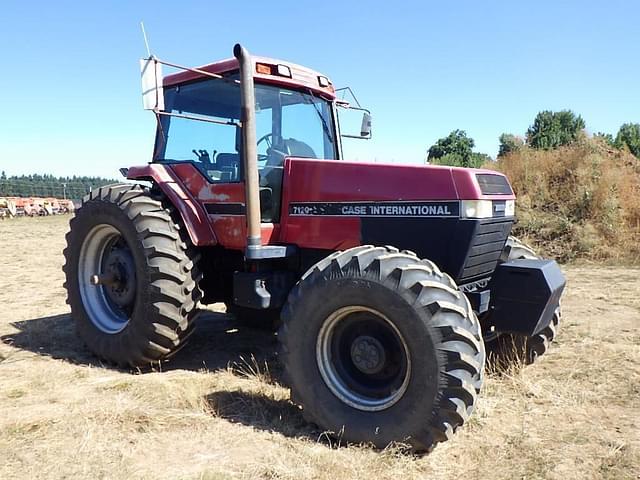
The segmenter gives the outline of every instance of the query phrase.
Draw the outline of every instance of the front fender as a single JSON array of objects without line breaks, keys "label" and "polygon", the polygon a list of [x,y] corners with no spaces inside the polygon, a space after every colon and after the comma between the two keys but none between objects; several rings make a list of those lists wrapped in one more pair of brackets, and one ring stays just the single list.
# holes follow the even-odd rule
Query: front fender
[{"label": "front fender", "polygon": [[144,166],[130,167],[127,172],[127,178],[131,180],[143,180],[153,182],[165,195],[179,213],[185,227],[194,246],[212,246],[218,243],[210,224],[206,213],[202,207],[187,190],[168,165],[158,164],[149,164]]}]

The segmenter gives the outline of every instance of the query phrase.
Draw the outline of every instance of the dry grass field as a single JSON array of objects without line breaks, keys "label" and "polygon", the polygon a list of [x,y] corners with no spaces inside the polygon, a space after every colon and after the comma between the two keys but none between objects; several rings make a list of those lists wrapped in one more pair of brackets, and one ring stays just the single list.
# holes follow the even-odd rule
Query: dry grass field
[{"label": "dry grass field", "polygon": [[449,479],[640,479],[640,268],[604,267],[586,265],[565,267],[569,282],[565,296],[563,325],[558,339],[544,358],[533,366],[490,373],[473,419],[451,441],[436,448],[432,454],[417,459],[392,448],[379,452],[364,446],[344,446],[305,422],[299,410],[289,402],[289,391],[277,383],[278,367],[273,354],[275,337],[257,331],[236,328],[231,318],[213,309],[202,314],[194,340],[160,371],[142,373],[118,370],[100,364],[76,338],[62,287],[62,251],[68,216],[0,221],[0,478],[155,478],[222,479],[226,478],[329,479],[401,479],[426,478]]}]

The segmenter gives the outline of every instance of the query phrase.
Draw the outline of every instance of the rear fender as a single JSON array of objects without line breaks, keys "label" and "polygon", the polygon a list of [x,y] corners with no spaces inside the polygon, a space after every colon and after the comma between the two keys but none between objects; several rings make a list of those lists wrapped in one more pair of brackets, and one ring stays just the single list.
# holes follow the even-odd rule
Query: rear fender
[{"label": "rear fender", "polygon": [[161,164],[150,164],[145,166],[129,167],[126,177],[131,180],[140,180],[151,181],[162,191],[179,213],[194,246],[212,246],[217,244],[217,240],[203,208],[188,191],[169,166]]}]

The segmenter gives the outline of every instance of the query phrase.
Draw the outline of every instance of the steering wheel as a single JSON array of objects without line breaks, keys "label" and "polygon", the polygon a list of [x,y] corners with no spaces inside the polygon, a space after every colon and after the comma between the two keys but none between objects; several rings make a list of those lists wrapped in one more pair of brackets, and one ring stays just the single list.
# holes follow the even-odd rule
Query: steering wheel
[{"label": "steering wheel", "polygon": [[258,139],[257,144],[258,145],[260,145],[261,142],[266,142],[267,146],[267,148],[271,148],[272,144],[272,139],[271,141],[273,134],[271,133],[267,133]]},{"label": "steering wheel", "polygon": [[[261,142],[265,142],[267,147],[267,153],[272,146],[272,133],[268,133],[259,138],[256,145],[259,146]],[[267,159],[269,155],[268,154],[258,154],[258,161],[263,161]]]},{"label": "steering wheel", "polygon": [[267,146],[267,154],[258,154],[258,161],[266,161],[266,164],[270,166],[282,166],[285,157],[289,155],[290,153],[285,140],[280,147],[278,144],[274,149],[272,142],[273,133],[268,133],[258,139],[257,144],[258,145],[262,142],[266,142]]}]

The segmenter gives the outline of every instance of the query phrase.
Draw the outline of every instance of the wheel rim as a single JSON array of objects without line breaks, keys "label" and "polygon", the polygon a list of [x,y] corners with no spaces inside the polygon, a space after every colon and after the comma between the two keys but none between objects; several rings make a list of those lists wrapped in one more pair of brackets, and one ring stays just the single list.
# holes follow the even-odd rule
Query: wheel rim
[{"label": "wheel rim", "polygon": [[362,306],[349,306],[338,309],[326,318],[319,333],[316,348],[316,357],[321,376],[332,393],[346,404],[363,411],[377,411],[389,408],[401,399],[408,387],[411,371],[411,363],[406,342],[396,326],[385,316],[376,310]]},{"label": "wheel rim", "polygon": [[128,325],[136,301],[136,270],[130,248],[120,233],[113,225],[101,224],[92,228],[86,236],[80,250],[78,266],[78,281],[81,298],[88,317],[95,327],[107,334],[115,334],[121,331]]}]

